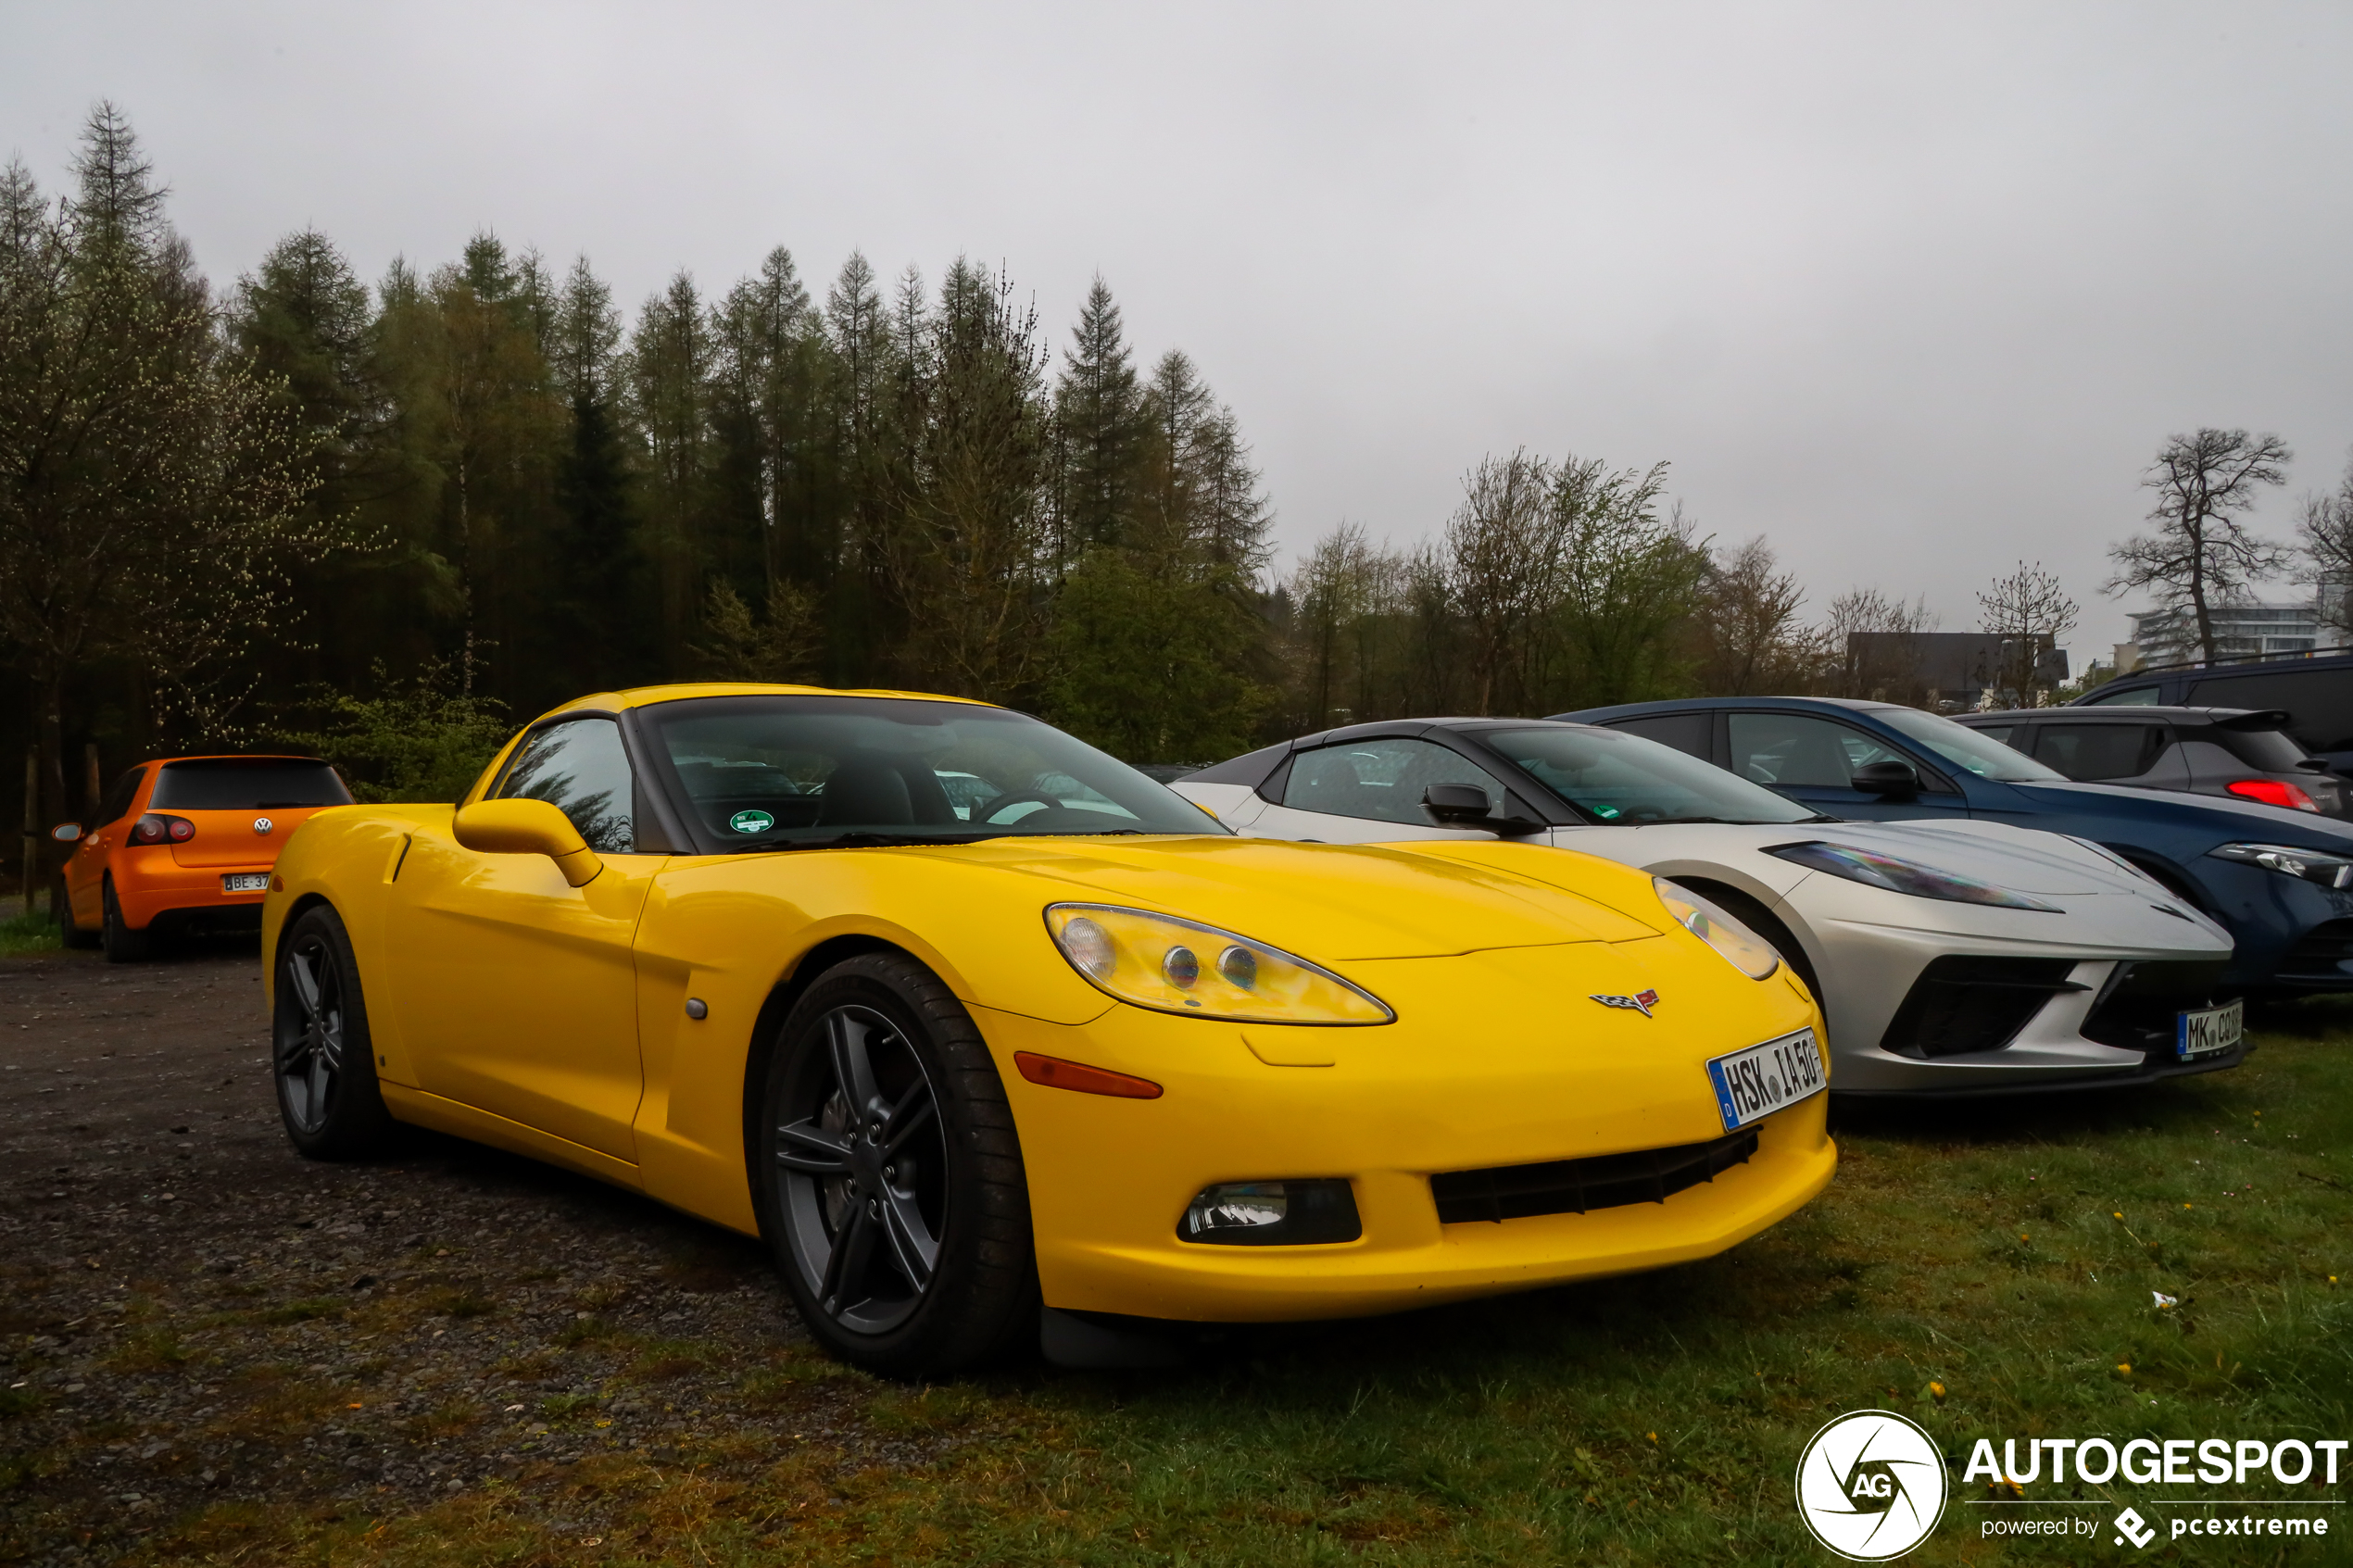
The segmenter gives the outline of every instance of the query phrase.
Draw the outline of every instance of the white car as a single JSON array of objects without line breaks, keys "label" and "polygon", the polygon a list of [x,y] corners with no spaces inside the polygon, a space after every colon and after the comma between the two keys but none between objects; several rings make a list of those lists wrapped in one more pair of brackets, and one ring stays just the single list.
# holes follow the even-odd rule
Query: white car
[{"label": "white car", "polygon": [[2129,1083],[2233,1066],[2244,1059],[2242,1000],[2218,989],[2233,942],[2222,929],[2107,849],[2071,838],[1982,821],[1852,822],[1828,817],[1668,746],[1618,731],[1546,721],[1450,719],[1359,724],[1250,753],[1182,778],[1170,786],[1246,836],[1439,848],[1439,842],[1505,838],[1530,847],[1516,871],[1539,875],[1545,847],[1579,851],[1652,872],[1685,922],[1728,919],[1753,931],[1812,988],[1824,1011],[1836,1094],[1941,1095]]}]

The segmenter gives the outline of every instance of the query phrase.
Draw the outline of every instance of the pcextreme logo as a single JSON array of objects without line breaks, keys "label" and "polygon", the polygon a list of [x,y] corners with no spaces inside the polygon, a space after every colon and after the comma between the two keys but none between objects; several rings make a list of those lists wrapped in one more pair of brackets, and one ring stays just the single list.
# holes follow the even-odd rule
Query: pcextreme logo
[{"label": "pcextreme logo", "polygon": [[1892,1412],[1873,1410],[1852,1412],[1830,1422],[1814,1436],[1800,1459],[1796,1478],[1796,1499],[1801,1517],[1814,1536],[1831,1551],[1853,1562],[1882,1562],[1907,1553],[1932,1532],[1945,1506],[1948,1484],[1946,1463],[1936,1444],[1914,1423]]}]

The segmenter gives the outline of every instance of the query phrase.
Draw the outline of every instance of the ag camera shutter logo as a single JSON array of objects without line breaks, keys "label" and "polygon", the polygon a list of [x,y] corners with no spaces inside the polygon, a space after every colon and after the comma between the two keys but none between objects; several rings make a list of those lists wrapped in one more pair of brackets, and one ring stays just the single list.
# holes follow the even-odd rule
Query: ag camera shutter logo
[{"label": "ag camera shutter logo", "polygon": [[1881,1562],[1902,1556],[1922,1542],[1934,1529],[1947,1500],[1948,1480],[1945,1463],[1936,1445],[1919,1426],[1899,1415],[1881,1411],[1862,1411],[1841,1416],[1822,1427],[1809,1442],[1798,1464],[1795,1489],[1800,1515],[1813,1535],[1832,1552],[1855,1562]]}]

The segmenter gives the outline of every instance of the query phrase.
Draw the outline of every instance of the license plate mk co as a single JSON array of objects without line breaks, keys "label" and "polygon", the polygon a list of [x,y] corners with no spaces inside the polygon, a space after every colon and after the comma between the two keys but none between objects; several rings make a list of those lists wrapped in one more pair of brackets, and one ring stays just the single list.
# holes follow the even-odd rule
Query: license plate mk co
[{"label": "license plate mk co", "polygon": [[265,872],[224,874],[221,879],[223,893],[266,892],[269,886],[270,873]]},{"label": "license plate mk co", "polygon": [[2189,1060],[2229,1051],[2242,1042],[2244,1023],[2244,1000],[2234,1000],[2222,1005],[2177,1014],[2175,1045],[2177,1060]]},{"label": "license plate mk co", "polygon": [[1825,1090],[1826,1079],[1820,1049],[1811,1028],[1708,1060],[1706,1068],[1718,1099],[1723,1128],[1730,1133]]}]

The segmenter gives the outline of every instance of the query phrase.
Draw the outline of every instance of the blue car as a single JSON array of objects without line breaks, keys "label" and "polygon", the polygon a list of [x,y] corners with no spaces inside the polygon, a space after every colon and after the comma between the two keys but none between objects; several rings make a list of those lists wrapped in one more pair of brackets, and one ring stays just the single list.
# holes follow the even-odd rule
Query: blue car
[{"label": "blue car", "polygon": [[2066,834],[2104,847],[2224,926],[2236,943],[2226,984],[2257,994],[2289,995],[2353,991],[2353,823],[2251,802],[2075,782],[1982,734],[1920,709],[1878,702],[1799,697],[1711,697],[1633,704],[1554,715],[1556,719],[1626,730],[1706,759],[1828,815],[1844,819],[1895,820],[1963,816]]}]

